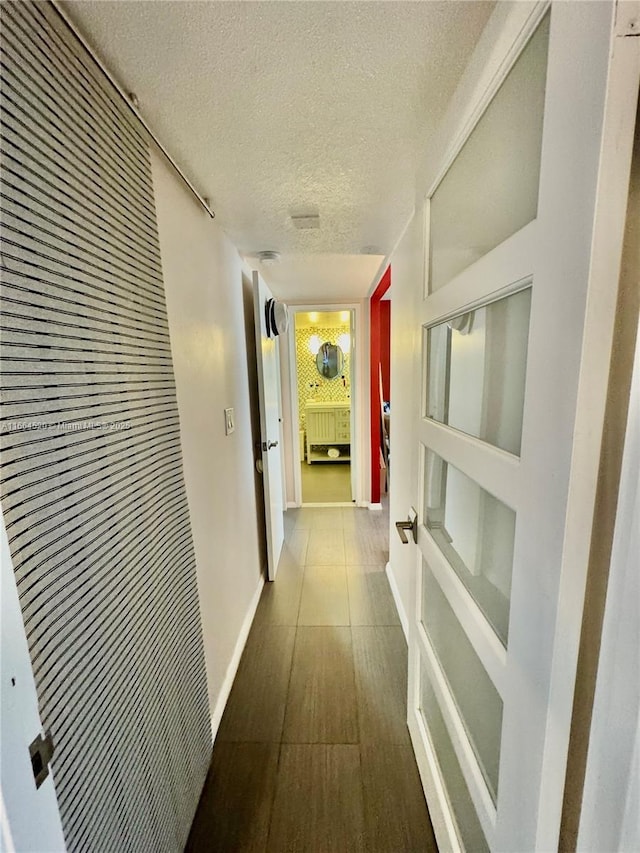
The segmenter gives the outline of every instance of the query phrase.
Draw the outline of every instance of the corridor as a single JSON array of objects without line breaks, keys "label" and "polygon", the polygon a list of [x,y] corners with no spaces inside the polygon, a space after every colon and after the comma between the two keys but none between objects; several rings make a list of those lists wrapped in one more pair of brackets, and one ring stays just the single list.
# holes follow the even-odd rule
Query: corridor
[{"label": "corridor", "polygon": [[335,853],[400,853],[437,851],[405,722],[407,648],[384,570],[388,557],[388,514],[353,508],[303,508],[285,513],[285,543],[276,582],[265,587],[216,740],[211,766],[187,846],[189,853],[248,851]]}]

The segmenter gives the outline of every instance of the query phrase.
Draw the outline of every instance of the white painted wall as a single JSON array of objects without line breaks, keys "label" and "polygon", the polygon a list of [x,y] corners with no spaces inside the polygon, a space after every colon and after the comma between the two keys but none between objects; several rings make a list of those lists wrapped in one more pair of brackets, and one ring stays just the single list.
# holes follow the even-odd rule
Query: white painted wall
[{"label": "white painted wall", "polygon": [[395,521],[406,519],[412,507],[418,507],[418,492],[419,474],[416,462],[417,424],[421,400],[416,392],[420,379],[420,339],[416,318],[419,312],[420,290],[419,283],[423,280],[424,236],[423,212],[419,210],[414,216],[390,259],[393,293],[393,306],[391,314],[391,383],[392,393],[390,486],[389,494],[390,524],[389,576],[403,624],[412,618],[415,596],[416,549],[411,545],[402,545],[395,529]]},{"label": "white painted wall", "polygon": [[[180,421],[184,470],[195,548],[210,709],[214,734],[234,675],[262,583],[258,524],[263,512],[257,512],[254,482],[254,469],[243,291],[242,263],[235,248],[215,222],[210,219],[162,159],[155,151],[151,159]],[[235,409],[235,433],[225,437],[223,412],[228,406]]]}]

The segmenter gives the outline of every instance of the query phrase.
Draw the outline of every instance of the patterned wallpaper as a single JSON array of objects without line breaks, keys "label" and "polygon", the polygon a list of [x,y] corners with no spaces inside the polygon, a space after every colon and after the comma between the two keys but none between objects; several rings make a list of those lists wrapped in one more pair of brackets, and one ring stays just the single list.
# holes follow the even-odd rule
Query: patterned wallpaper
[{"label": "patterned wallpaper", "polygon": [[[348,322],[341,325],[332,327],[313,326],[296,329],[296,353],[298,388],[298,394],[300,429],[305,429],[305,405],[308,400],[346,402],[350,402],[350,382],[349,378],[350,364],[350,353],[345,354],[344,365],[344,373],[346,388],[340,375],[331,381],[321,376],[317,369],[315,359],[309,349],[309,341],[312,335],[318,335],[322,343],[327,342],[336,343],[339,335],[350,332],[350,327]],[[316,382],[318,387],[310,387]]]}]

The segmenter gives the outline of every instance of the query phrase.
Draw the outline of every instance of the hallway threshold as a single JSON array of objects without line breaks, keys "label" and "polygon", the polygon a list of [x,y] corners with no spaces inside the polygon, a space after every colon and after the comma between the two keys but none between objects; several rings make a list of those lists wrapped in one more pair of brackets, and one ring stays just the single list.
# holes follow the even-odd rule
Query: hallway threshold
[{"label": "hallway threshold", "polygon": [[331,508],[336,507],[343,508],[352,507],[356,508],[354,502],[350,501],[336,501],[334,502],[304,502],[301,504],[301,508]]},{"label": "hallway threshold", "polygon": [[388,555],[388,511],[374,512],[351,505],[344,507],[303,507],[285,512],[285,543],[276,582],[265,586],[214,746],[211,765],[187,847],[190,853],[245,851],[268,853],[404,853],[410,851],[434,853],[437,849],[406,725],[407,647],[385,572]]}]

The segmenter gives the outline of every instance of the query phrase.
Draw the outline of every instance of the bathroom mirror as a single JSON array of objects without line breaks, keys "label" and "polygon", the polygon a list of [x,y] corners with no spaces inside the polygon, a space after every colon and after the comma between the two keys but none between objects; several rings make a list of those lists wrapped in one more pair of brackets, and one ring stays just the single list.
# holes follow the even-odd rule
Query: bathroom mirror
[{"label": "bathroom mirror", "polygon": [[332,379],[342,374],[344,365],[344,356],[340,347],[329,342],[325,342],[320,347],[316,356],[316,364],[319,374],[326,379]]}]

